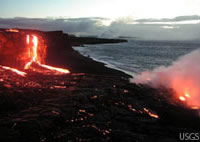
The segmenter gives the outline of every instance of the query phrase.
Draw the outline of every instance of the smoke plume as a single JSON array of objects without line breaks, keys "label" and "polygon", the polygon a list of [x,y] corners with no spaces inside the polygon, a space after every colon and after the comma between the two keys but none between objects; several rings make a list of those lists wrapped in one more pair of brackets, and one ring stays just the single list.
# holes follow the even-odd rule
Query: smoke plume
[{"label": "smoke plume", "polygon": [[151,86],[156,88],[161,87],[172,88],[175,92],[177,96],[180,100],[184,101],[191,107],[200,107],[200,63],[199,65],[200,57],[200,51],[199,49],[197,50],[192,52],[179,58],[177,61],[173,62],[171,66],[166,67],[164,66],[157,68],[152,71],[147,71],[143,72],[139,75],[136,75],[134,79],[131,80],[132,82],[142,84],[147,84]]}]

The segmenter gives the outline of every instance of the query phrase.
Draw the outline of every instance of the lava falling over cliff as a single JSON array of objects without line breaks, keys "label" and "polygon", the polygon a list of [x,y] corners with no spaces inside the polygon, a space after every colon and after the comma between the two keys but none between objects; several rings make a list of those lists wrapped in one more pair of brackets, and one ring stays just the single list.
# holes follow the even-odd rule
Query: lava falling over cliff
[{"label": "lava falling over cliff", "polygon": [[70,73],[68,69],[59,68],[50,66],[45,64],[45,60],[47,47],[44,40],[42,36],[36,33],[27,32],[23,31],[20,31],[16,29],[8,29],[10,30],[5,30],[0,32],[0,60],[1,68],[17,73],[17,74],[22,76],[26,76],[26,70],[29,70],[38,72],[46,74],[66,74]]}]

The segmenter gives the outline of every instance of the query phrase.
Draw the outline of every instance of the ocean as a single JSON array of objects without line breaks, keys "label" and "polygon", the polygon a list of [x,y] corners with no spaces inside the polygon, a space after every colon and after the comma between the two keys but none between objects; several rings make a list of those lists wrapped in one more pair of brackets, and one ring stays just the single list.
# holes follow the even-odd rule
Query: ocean
[{"label": "ocean", "polygon": [[179,57],[189,53],[195,50],[200,48],[200,41],[158,41],[132,40],[128,40],[128,43],[108,44],[83,45],[85,46],[83,47],[74,47],[75,50],[79,51],[82,55],[93,58],[94,60],[102,62],[106,64],[106,66],[120,70],[133,76],[147,70],[152,70],[160,66],[167,66],[171,65],[173,61],[176,61]]}]

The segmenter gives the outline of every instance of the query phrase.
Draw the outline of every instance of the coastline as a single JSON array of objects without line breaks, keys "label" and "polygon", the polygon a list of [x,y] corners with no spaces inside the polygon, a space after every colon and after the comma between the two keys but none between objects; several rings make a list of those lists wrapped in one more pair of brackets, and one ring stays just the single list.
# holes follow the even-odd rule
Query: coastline
[{"label": "coastline", "polygon": [[[118,76],[128,78],[132,77],[131,76],[121,71],[116,70],[111,68],[107,68],[104,63],[98,62],[82,55],[77,51],[75,51],[72,47],[73,45],[69,35],[58,32],[48,32],[47,35],[47,46],[48,46],[46,62],[49,64],[56,65],[54,66],[59,65],[59,66],[68,68],[74,73],[79,73],[81,72],[93,74]],[[56,43],[54,42],[57,41]],[[59,55],[59,59],[58,57]]]},{"label": "coastline", "polygon": [[[105,67],[117,70],[123,72],[128,75],[131,77],[129,78],[134,78],[134,74],[125,70],[117,68],[116,66],[112,65],[109,63],[103,60],[100,60],[94,57],[89,57],[86,55],[81,54],[79,51],[78,51],[80,54],[86,57],[98,62],[103,63]],[[72,48],[77,51],[75,48],[83,48],[85,47],[77,46],[73,46]]]},{"label": "coastline", "polygon": [[200,123],[199,116],[199,111],[193,110],[186,107],[184,103],[177,102],[173,97],[172,91],[163,88],[159,89],[155,89],[145,85],[130,84],[128,80],[129,76],[123,72],[108,68],[102,63],[95,61],[90,58],[85,57],[78,52],[73,50],[70,37],[65,34],[58,32],[38,32],[34,31],[38,34],[42,34],[45,38],[47,46],[47,54],[46,63],[55,66],[67,68],[71,71],[71,74],[63,75],[44,75],[30,71],[27,77],[21,77],[13,73],[0,68],[0,117],[0,141],[40,142],[59,141],[83,141],[87,142],[92,141],[117,141],[121,142],[128,141],[179,141],[179,132],[198,132]]}]

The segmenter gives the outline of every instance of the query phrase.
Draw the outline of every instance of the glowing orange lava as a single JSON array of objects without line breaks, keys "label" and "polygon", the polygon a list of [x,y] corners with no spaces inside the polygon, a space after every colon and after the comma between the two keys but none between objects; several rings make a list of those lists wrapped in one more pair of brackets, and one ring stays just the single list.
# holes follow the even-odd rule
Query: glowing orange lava
[{"label": "glowing orange lava", "polygon": [[181,96],[178,98],[182,101],[186,101],[186,98],[182,96]]},{"label": "glowing orange lava", "polygon": [[[31,67],[32,63],[35,63],[40,66],[49,70],[65,74],[70,73],[70,71],[66,69],[54,67],[47,65],[43,64],[42,65],[38,59],[38,52],[37,54],[38,50],[38,40],[37,36],[33,35],[31,35],[32,36],[32,40],[33,46],[31,50],[29,50],[29,56],[33,57],[31,58],[31,62],[30,60],[25,66],[24,69],[29,69]],[[30,44],[30,34],[29,36],[28,34],[26,40],[28,45]]]},{"label": "glowing orange lava", "polygon": [[[179,96],[179,100],[183,102],[186,102],[187,104],[190,105],[191,108],[193,109],[199,109],[199,107],[198,106],[192,106],[194,101],[193,101],[193,98],[191,98],[191,95],[187,91],[185,91],[184,96]],[[190,103],[192,103],[191,105]],[[192,101],[192,102],[191,101]]]},{"label": "glowing orange lava", "polygon": [[19,32],[19,30],[17,29],[10,29],[6,30],[6,32]]},{"label": "glowing orange lava", "polygon": [[185,97],[190,98],[191,97],[189,93],[187,92],[185,92]]},{"label": "glowing orange lava", "polygon": [[1,66],[0,64],[0,67],[6,70],[12,71],[13,72],[21,76],[25,77],[26,75],[26,73],[18,70],[17,69],[5,66]]},{"label": "glowing orange lava", "polygon": [[56,71],[62,73],[67,73],[65,74],[70,73],[70,71],[66,69],[54,67],[48,65],[40,64],[41,66],[50,70]]},{"label": "glowing orange lava", "polygon": [[27,44],[31,43],[30,42],[30,36],[28,34],[26,40]]},{"label": "glowing orange lava", "polygon": [[144,112],[145,112],[150,116],[157,119],[160,117],[158,115],[152,112],[146,108],[143,108]]},{"label": "glowing orange lava", "polygon": [[178,99],[179,100],[183,102],[189,106],[191,108],[193,108],[200,107],[199,99],[199,95],[200,89],[197,82],[196,83],[195,79],[188,77],[184,76],[184,77],[175,76],[172,81],[171,83],[171,87],[175,92],[175,94]]}]

